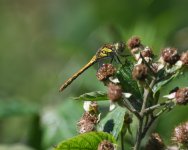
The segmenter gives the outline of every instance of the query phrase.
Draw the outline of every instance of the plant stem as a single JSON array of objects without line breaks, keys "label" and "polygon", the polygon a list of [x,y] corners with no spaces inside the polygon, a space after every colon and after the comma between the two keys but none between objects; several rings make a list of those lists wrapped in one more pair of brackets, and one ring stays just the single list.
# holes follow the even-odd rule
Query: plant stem
[{"label": "plant stem", "polygon": [[136,144],[135,142],[134,150],[139,150],[142,138],[142,131],[143,121],[143,117],[140,121],[139,119],[139,127],[137,131]]},{"label": "plant stem", "polygon": [[149,107],[144,110],[144,113],[147,113],[156,109],[160,108],[162,106],[167,105],[173,102],[171,101],[173,100],[170,100],[166,101],[162,103],[157,104],[153,106]]},{"label": "plant stem", "polygon": [[[151,82],[149,86],[150,87],[148,87],[144,89],[143,100],[142,107],[140,113],[139,112],[140,118],[138,119],[139,123],[139,126],[137,132],[136,140],[134,148],[134,150],[139,150],[140,148],[141,143],[142,139],[145,135],[147,131],[153,122],[154,121],[152,121],[148,123],[147,117],[148,117],[146,113],[145,115],[145,111],[147,103],[148,98],[150,95],[152,91],[151,89],[152,89],[155,83],[156,79],[155,77]],[[145,130],[145,127],[143,130],[143,127],[147,126],[145,125],[148,124],[148,126]],[[144,120],[146,116],[146,121],[144,124]]]},{"label": "plant stem", "polygon": [[155,83],[156,79],[154,78],[151,82],[149,86],[149,88],[145,88],[144,90],[143,101],[141,110],[140,115],[143,117],[147,102],[148,97],[150,94],[151,90],[149,89],[152,89]]},{"label": "plant stem", "polygon": [[125,132],[121,131],[121,150],[124,150],[124,133]]}]

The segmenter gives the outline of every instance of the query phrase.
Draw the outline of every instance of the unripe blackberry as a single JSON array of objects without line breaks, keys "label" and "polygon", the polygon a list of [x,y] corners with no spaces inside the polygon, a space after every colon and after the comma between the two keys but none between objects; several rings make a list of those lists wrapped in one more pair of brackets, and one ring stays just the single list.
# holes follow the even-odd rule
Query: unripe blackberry
[{"label": "unripe blackberry", "polygon": [[176,103],[180,105],[184,105],[188,103],[188,88],[181,88],[179,89],[178,89],[175,95],[175,97]]},{"label": "unripe blackberry", "polygon": [[112,84],[114,83],[109,83],[108,86],[108,97],[110,100],[115,102],[116,101],[117,101],[122,98],[122,87],[120,85]]},{"label": "unripe blackberry", "polygon": [[180,57],[178,53],[176,48],[166,48],[162,50],[162,57],[164,61],[172,65],[176,63],[179,59]]},{"label": "unripe blackberry", "polygon": [[98,146],[98,150],[115,150],[115,149],[114,145],[110,142],[106,140],[102,141]]},{"label": "unripe blackberry", "polygon": [[188,51],[183,53],[182,52],[180,59],[184,65],[188,65]]},{"label": "unripe blackberry", "polygon": [[132,37],[128,40],[127,45],[129,49],[133,49],[137,47],[141,46],[141,41],[139,37],[135,36],[133,37]]},{"label": "unripe blackberry", "polygon": [[176,143],[182,144],[184,146],[188,146],[188,122],[187,122],[183,124],[181,124],[174,129],[174,131],[173,135],[172,140]]},{"label": "unripe blackberry", "polygon": [[100,70],[98,70],[96,75],[99,81],[103,81],[107,79],[111,76],[113,76],[116,72],[116,68],[111,64],[104,64],[98,69]]},{"label": "unripe blackberry", "polygon": [[158,133],[153,133],[150,138],[146,146],[146,150],[165,150],[165,143],[164,145],[163,141]]},{"label": "unripe blackberry", "polygon": [[148,69],[146,65],[144,64],[138,64],[140,65],[136,65],[133,69],[132,74],[133,79],[138,80],[143,80],[147,77],[148,73]]}]

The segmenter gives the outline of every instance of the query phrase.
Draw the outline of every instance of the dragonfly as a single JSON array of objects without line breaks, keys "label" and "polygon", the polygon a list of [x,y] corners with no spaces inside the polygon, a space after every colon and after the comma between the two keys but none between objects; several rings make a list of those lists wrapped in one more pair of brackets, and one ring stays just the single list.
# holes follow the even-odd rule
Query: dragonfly
[{"label": "dragonfly", "polygon": [[88,63],[77,72],[71,76],[68,80],[66,80],[64,84],[63,83],[59,90],[61,92],[65,90],[63,89],[65,89],[78,77],[86,70],[93,65],[101,60],[105,58],[109,58],[111,59],[111,63],[114,59],[117,61],[121,63],[121,62],[118,56],[122,54],[123,54],[125,48],[125,44],[120,42],[118,43],[110,44],[106,44],[99,48],[95,55],[94,55]]}]

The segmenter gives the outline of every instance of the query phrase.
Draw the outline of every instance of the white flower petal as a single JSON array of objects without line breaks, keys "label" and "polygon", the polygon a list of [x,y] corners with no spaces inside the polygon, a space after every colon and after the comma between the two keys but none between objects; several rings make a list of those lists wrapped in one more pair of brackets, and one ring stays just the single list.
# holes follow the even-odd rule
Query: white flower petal
[{"label": "white flower petal", "polygon": [[115,109],[116,108],[116,104],[112,102],[110,102],[110,106],[109,111],[111,111]]},{"label": "white flower petal", "polygon": [[133,95],[130,93],[123,93],[123,95],[125,98],[129,98]]},{"label": "white flower petal", "polygon": [[86,112],[88,112],[90,110],[90,106],[92,102],[90,101],[84,101],[84,103],[83,107]]},{"label": "white flower petal", "polygon": [[164,98],[173,99],[175,98],[176,92],[172,93],[168,95],[163,96]]},{"label": "white flower petal", "polygon": [[117,84],[121,82],[119,81],[118,78],[109,77],[109,80],[114,83]]}]

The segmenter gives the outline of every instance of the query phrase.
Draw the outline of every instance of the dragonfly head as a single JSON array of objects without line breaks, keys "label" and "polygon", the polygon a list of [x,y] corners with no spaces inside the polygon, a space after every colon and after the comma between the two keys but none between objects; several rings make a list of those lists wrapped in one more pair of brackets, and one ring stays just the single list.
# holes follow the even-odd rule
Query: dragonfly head
[{"label": "dragonfly head", "polygon": [[123,42],[117,42],[119,43],[114,43],[114,49],[116,53],[120,55],[123,54],[124,51],[126,46]]}]

